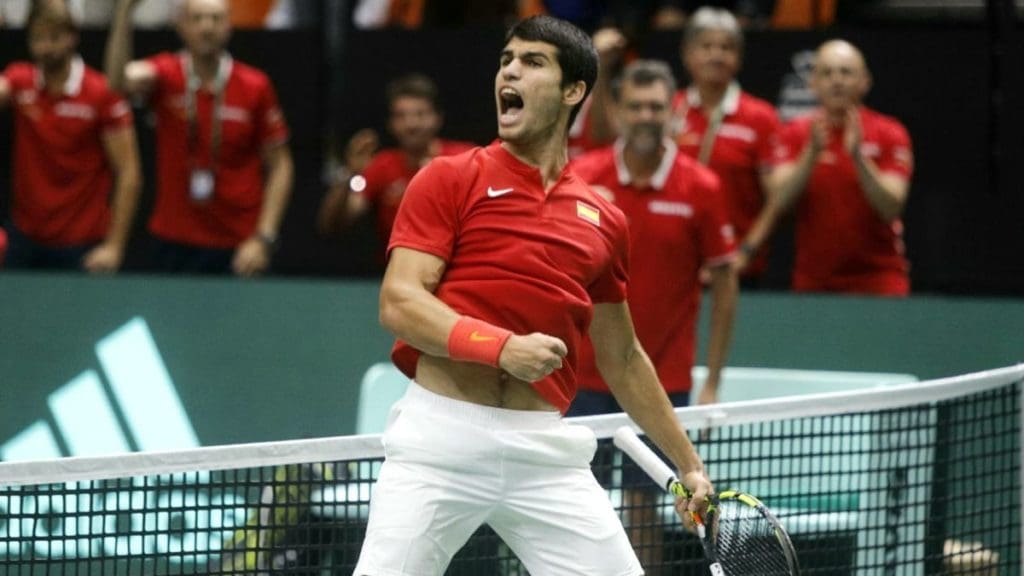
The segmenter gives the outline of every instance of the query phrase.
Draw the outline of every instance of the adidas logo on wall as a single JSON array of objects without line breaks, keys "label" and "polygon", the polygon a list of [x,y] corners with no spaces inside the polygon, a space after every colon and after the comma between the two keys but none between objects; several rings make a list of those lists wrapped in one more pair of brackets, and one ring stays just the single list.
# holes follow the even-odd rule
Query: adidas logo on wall
[{"label": "adidas logo on wall", "polygon": [[[41,558],[56,559],[121,557],[133,554],[178,555],[200,565],[208,560],[207,552],[220,550],[236,528],[246,523],[248,511],[244,495],[224,490],[215,494],[196,488],[209,483],[209,472],[201,471],[186,475],[161,475],[144,482],[141,477],[125,478],[117,483],[96,483],[92,489],[57,495],[14,487],[0,493],[0,567],[17,558]],[[200,446],[198,440],[146,322],[137,316],[94,345],[101,369],[88,369],[51,393],[46,401],[55,427],[44,417],[0,445],[0,459],[7,461],[41,460],[66,456],[94,456],[139,451],[181,450]],[[67,451],[62,451],[58,438],[62,440]],[[195,510],[208,510],[196,515]]]},{"label": "adidas logo on wall", "polygon": [[[56,430],[43,418],[0,445],[0,460],[9,461],[41,460],[69,456],[92,456],[130,452],[134,449],[144,451],[188,449],[200,445],[190,420],[182,404],[147,324],[143,318],[136,317],[96,343],[95,347],[101,370],[87,369],[49,395],[47,402]],[[62,453],[57,434],[63,441],[68,453]]]}]

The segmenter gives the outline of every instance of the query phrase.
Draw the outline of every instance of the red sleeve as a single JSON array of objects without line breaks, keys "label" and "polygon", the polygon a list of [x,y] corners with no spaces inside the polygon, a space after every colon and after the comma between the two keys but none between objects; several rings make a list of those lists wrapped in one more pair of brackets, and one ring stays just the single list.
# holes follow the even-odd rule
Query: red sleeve
[{"label": "red sleeve", "polygon": [[593,189],[604,185],[608,178],[617,178],[617,172],[615,166],[615,157],[611,147],[606,147],[590,151],[570,160],[569,167],[573,172]]},{"label": "red sleeve", "polygon": [[735,249],[735,237],[732,225],[728,217],[725,199],[718,177],[712,173],[708,172],[699,176],[700,193],[695,196],[699,199],[698,211],[696,216],[699,252],[702,262],[712,267],[732,260]]},{"label": "red sleeve", "polygon": [[104,101],[100,113],[100,123],[103,131],[114,131],[125,127],[132,126],[134,121],[131,107],[125,99],[118,93],[105,86]]},{"label": "red sleeve", "polygon": [[461,199],[467,192],[466,187],[459,177],[459,169],[465,170],[465,166],[457,166],[440,159],[435,159],[417,173],[408,186],[402,199],[391,234],[388,252],[397,247],[405,247],[435,255],[446,261],[450,260],[458,231]]},{"label": "red sleeve", "polygon": [[780,125],[778,117],[774,109],[769,108],[764,112],[763,117],[759,119],[758,125],[755,127],[758,137],[756,152],[757,156],[757,162],[760,167],[764,167],[771,166],[774,162],[776,138],[780,130]]},{"label": "red sleeve", "polygon": [[627,296],[629,257],[629,239],[628,228],[620,212],[620,217],[617,223],[617,232],[613,239],[613,250],[611,260],[603,273],[587,289],[593,303],[615,303],[624,301]]},{"label": "red sleeve", "polygon": [[793,162],[797,160],[809,134],[809,124],[798,119],[781,127],[773,139],[770,164],[777,165]]},{"label": "red sleeve", "polygon": [[166,52],[162,52],[146,58],[145,61],[152,64],[156,73],[154,84],[149,96],[151,100],[155,101],[163,97],[168,88],[167,79],[176,72],[177,68],[180,67],[180,61],[177,55]]},{"label": "red sleeve", "polygon": [[893,173],[909,179],[913,172],[913,154],[911,142],[908,132],[903,125],[894,121],[887,129],[881,148],[881,154],[877,163],[878,169],[884,173]]},{"label": "red sleeve", "polygon": [[2,74],[10,84],[12,103],[15,92],[25,89],[27,86],[31,86],[34,82],[32,65],[24,62],[11,62],[4,70]]},{"label": "red sleeve", "polygon": [[593,163],[589,161],[591,154],[589,153],[585,153],[572,158],[570,158],[568,166],[574,173],[593,188],[592,180],[594,176],[590,168]]},{"label": "red sleeve", "polygon": [[289,137],[289,130],[282,111],[279,105],[275,90],[268,78],[264,77],[255,115],[258,123],[257,128],[257,133],[261,147],[266,148],[286,142]]}]

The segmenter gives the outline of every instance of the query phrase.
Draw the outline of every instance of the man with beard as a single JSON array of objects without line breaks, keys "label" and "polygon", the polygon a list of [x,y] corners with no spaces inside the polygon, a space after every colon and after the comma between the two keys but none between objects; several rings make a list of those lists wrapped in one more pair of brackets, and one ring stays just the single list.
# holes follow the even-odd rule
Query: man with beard
[{"label": "man with beard", "polygon": [[[739,248],[734,263],[744,287],[758,288],[768,263],[766,247],[773,221],[766,209],[765,191],[772,160],[772,140],[778,129],[779,122],[773,106],[743,90],[736,80],[743,61],[744,35],[738,19],[728,10],[706,6],[695,11],[688,21],[680,46],[680,58],[691,79],[691,84],[674,95],[672,128],[680,151],[710,168],[719,178],[725,199],[729,220],[735,228]],[[582,149],[593,149],[600,143],[609,143],[615,127],[614,106],[602,105],[611,99],[608,94],[611,78],[624,60],[626,53],[626,40],[618,30],[606,27],[595,34],[594,43],[602,58],[601,72],[591,98],[570,132],[570,144]]]},{"label": "man with beard", "polygon": [[108,40],[106,69],[112,85],[137,98],[146,98],[157,118],[157,196],[149,228],[155,239],[155,267],[162,272],[231,273],[247,278],[267,271],[291,191],[294,167],[287,143],[289,132],[270,81],[263,72],[232,59],[226,48],[231,32],[227,0],[183,0],[179,10],[177,28],[186,50],[176,53],[164,52],[145,59],[128,62],[132,52],[131,14],[140,0],[120,0]]},{"label": "man with beard", "polygon": [[[629,289],[630,310],[638,339],[651,358],[662,385],[675,406],[688,406],[701,291],[700,272],[703,266],[710,270],[710,288],[713,300],[707,358],[708,375],[698,402],[715,403],[731,335],[738,291],[736,275],[731,264],[734,254],[734,238],[717,176],[679,151],[670,136],[671,104],[676,85],[668,66],[659,61],[639,60],[628,65],[612,88],[621,135],[615,144],[577,158],[571,166],[586,181],[624,212],[629,223],[631,275]],[[662,540],[655,503],[658,493],[637,466],[628,466],[623,477],[626,518],[630,539],[649,575],[656,574],[662,558]],[[597,369],[588,345],[581,348],[580,389],[568,413],[571,417],[623,411]]]},{"label": "man with beard", "polygon": [[389,111],[388,129],[397,142],[397,147],[377,151],[378,138],[375,131],[368,129],[355,133],[346,148],[345,166],[322,201],[318,215],[318,229],[321,234],[328,235],[340,232],[372,209],[375,213],[382,263],[384,254],[401,199],[412,177],[434,157],[451,155],[469,150],[473,144],[437,138],[443,122],[437,86],[430,78],[420,74],[412,74],[394,79],[386,88]]},{"label": "man with beard", "polygon": [[13,105],[15,125],[11,221],[8,225],[9,246],[5,265],[11,268],[41,268],[84,269],[92,273],[113,273],[120,268],[137,204],[140,185],[140,169],[132,113],[124,99],[111,90],[100,73],[86,66],[75,51],[80,36],[64,0],[39,0],[33,3],[27,22],[28,46],[34,62],[11,62],[0,76],[0,106]]},{"label": "man with beard", "polygon": [[912,143],[904,126],[897,120],[861,105],[872,83],[862,52],[846,41],[831,40],[818,47],[810,84],[821,104],[817,110],[788,124],[780,133],[774,154],[776,165],[771,174],[769,202],[773,218],[797,204],[795,251],[792,284],[795,291],[828,291],[905,297],[910,291],[909,266],[903,252],[901,213],[907,200],[913,167]]}]

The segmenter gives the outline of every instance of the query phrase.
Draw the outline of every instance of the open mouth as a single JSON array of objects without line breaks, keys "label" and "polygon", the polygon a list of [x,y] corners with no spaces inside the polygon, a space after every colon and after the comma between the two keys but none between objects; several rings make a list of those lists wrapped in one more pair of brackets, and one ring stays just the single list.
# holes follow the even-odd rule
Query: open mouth
[{"label": "open mouth", "polygon": [[499,91],[499,116],[502,123],[505,124],[512,123],[520,117],[524,107],[524,102],[522,96],[515,90],[506,86]]}]

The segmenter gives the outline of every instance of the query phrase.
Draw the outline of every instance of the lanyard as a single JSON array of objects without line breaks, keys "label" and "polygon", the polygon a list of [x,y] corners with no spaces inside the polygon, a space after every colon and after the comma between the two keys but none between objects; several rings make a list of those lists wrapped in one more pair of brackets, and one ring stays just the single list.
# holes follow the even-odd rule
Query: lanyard
[{"label": "lanyard", "polygon": [[[725,104],[728,102],[734,102],[739,96],[739,86],[734,81],[728,87],[721,100],[712,112],[708,122],[707,128],[702,139],[697,158],[698,162],[703,165],[708,165],[715,141],[722,125],[725,114]],[[684,123],[689,111],[689,105],[688,100],[684,97],[684,105],[680,107],[680,121]]]},{"label": "lanyard", "polygon": [[[229,76],[232,62],[230,56],[225,54],[220,57],[217,74],[214,80],[212,90],[215,100],[211,116],[210,153],[211,169],[215,169],[221,143],[222,127],[222,112],[224,97],[224,89]],[[188,147],[191,152],[197,152],[198,144],[197,94],[203,83],[195,72],[192,59],[190,54],[184,53],[182,57],[182,64],[186,82],[184,105],[188,130]]]}]

